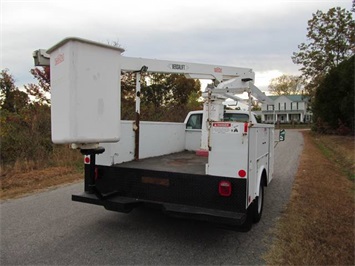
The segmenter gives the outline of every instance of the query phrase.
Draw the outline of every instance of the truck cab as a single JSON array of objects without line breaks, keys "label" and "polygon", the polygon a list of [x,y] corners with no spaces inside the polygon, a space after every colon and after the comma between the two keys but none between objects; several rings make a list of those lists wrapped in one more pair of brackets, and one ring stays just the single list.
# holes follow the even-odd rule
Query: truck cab
[{"label": "truck cab", "polygon": [[[203,128],[203,121],[205,121],[203,117],[203,110],[199,110],[195,111],[192,111],[188,113],[184,121],[185,127],[185,149],[191,151],[195,151],[200,150],[203,140],[202,134]],[[258,124],[257,117],[256,119],[256,114],[252,112],[251,119],[249,119],[249,112],[240,110],[225,110],[223,114],[223,119],[217,121],[224,122],[234,122],[249,123],[251,120],[251,124],[254,125]]]},{"label": "truck cab", "polygon": [[[235,110],[226,110],[223,115],[223,121],[243,122],[247,122],[252,121],[252,124],[256,124],[258,123],[256,114],[252,112],[252,116],[250,120],[249,119],[249,114],[247,111]],[[203,114],[203,110],[199,110],[197,111],[193,111],[189,112],[185,119],[184,123],[186,124],[186,129],[189,130],[201,130],[202,128]]]}]

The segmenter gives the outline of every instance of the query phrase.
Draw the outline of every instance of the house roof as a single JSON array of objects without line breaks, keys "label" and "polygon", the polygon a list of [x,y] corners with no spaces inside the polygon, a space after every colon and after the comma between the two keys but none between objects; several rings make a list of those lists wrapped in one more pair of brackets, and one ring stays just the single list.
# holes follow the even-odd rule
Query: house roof
[{"label": "house roof", "polygon": [[301,102],[306,101],[308,100],[308,96],[300,95],[280,95],[276,96],[267,96],[274,101],[280,97],[285,96],[283,97],[287,97],[290,101],[295,102]]}]

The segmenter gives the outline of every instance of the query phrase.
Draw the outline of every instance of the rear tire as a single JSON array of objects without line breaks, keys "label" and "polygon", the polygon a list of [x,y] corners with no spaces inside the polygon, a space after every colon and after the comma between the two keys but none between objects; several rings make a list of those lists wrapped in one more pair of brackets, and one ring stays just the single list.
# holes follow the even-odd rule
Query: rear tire
[{"label": "rear tire", "polygon": [[255,198],[252,204],[252,218],[254,223],[256,223],[260,221],[262,215],[264,199],[264,189],[263,180],[261,180],[259,187],[259,196]]}]

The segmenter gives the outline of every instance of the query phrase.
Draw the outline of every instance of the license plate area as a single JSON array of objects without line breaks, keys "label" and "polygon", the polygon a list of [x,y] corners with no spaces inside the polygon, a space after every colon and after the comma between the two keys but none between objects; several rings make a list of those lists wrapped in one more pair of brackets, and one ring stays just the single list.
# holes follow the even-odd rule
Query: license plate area
[{"label": "license plate area", "polygon": [[160,178],[154,177],[142,176],[141,178],[141,182],[145,184],[150,184],[160,186],[169,187],[170,185],[170,180],[166,178]]}]

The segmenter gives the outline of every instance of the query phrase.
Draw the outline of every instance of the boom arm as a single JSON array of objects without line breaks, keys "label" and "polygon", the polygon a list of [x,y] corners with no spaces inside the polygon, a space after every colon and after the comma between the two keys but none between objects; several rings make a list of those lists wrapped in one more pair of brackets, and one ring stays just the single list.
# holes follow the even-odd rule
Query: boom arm
[{"label": "boom arm", "polygon": [[[249,68],[245,68],[226,66],[194,63],[175,61],[152,59],[128,57],[122,56],[121,61],[121,71],[139,71],[142,67],[146,67],[146,71],[152,73],[173,73],[184,74],[190,78],[199,79],[209,79],[221,82],[237,77],[249,78],[254,79],[254,72]],[[34,62],[35,60],[35,66],[49,66],[49,62],[50,56],[45,49],[40,49],[33,52]]]},{"label": "boom arm", "polygon": [[128,57],[122,56],[122,64],[121,66],[122,70],[131,71],[136,71],[140,69],[144,66],[148,67],[147,68],[147,72],[156,73],[173,73],[184,74],[191,78],[198,79],[216,79],[219,83],[236,77],[250,78],[254,79],[254,74],[252,69],[246,68],[235,67],[215,65],[204,64],[184,62],[164,60],[153,59],[139,58]]}]

